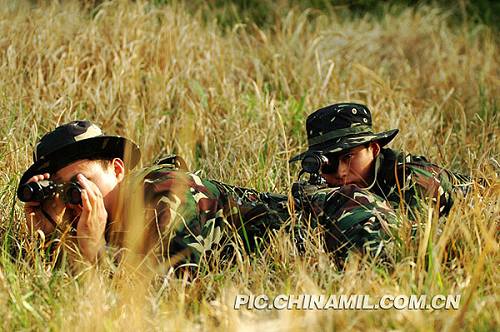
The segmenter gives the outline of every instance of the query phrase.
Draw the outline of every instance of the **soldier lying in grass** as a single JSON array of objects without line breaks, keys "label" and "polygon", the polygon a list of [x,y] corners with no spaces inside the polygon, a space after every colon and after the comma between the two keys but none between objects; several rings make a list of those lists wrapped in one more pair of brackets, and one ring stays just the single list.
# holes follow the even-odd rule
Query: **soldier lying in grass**
[{"label": "soldier lying in grass", "polygon": [[[87,121],[74,121],[59,127],[42,137],[35,150],[34,163],[22,176],[17,196],[24,201],[28,228],[31,232],[40,230],[46,235],[56,233],[60,236],[69,232],[83,257],[94,263],[107,246],[122,247],[126,241],[139,243],[133,248],[144,254],[152,252],[161,253],[158,258],[174,265],[184,262],[199,262],[205,252],[217,246],[228,231],[241,231],[243,221],[257,225],[257,220],[267,228],[278,228],[282,220],[261,201],[257,192],[202,179],[196,175],[185,170],[180,159],[171,158],[161,164],[130,172],[139,162],[141,150],[132,142],[122,137],[103,135],[99,128]],[[259,234],[264,234],[266,229],[259,229]]]},{"label": "soldier lying in grass", "polygon": [[[466,193],[472,185],[470,179],[433,164],[424,157],[407,154],[383,147],[397,135],[398,129],[377,133],[373,133],[371,113],[365,105],[352,103],[343,103],[328,106],[317,111],[308,116],[306,126],[308,141],[308,150],[292,158],[290,162],[302,160],[303,171],[310,172],[313,184],[308,190],[299,192],[296,196],[304,196],[303,202],[310,196],[317,196],[320,191],[339,196],[339,200],[347,199],[339,193],[348,189],[360,192],[369,202],[383,202],[395,212],[399,210],[398,217],[407,212],[410,220],[415,220],[417,214],[429,203],[436,205],[440,216],[447,215],[453,203],[454,192],[459,191]],[[316,215],[319,222],[336,228],[334,233],[341,236],[332,236],[333,246],[337,248],[343,244],[348,249],[354,247],[365,247],[380,248],[384,241],[390,234],[387,229],[380,233],[380,225],[370,219],[347,217],[348,223],[331,222],[330,218],[339,219],[344,212],[340,209],[326,214],[324,203],[320,201],[304,205],[303,210],[307,210]]]},{"label": "soldier lying in grass", "polygon": [[[132,170],[138,164],[140,157],[139,148],[132,142],[122,137],[103,135],[99,128],[87,121],[74,121],[59,127],[42,137],[35,150],[34,163],[21,177],[18,195],[25,204],[28,231],[41,231],[47,236],[51,234],[56,237],[68,236],[81,255],[89,262],[96,262],[107,248],[128,248],[171,266],[187,263],[200,264],[212,251],[229,246],[253,250],[258,241],[266,238],[267,232],[280,228],[290,220],[287,196],[267,193],[260,193],[254,190],[227,185],[217,181],[203,179],[185,169],[179,159],[173,158],[159,165]],[[354,186],[345,186],[340,190],[324,190],[308,198],[323,209],[327,219],[321,217],[321,223],[326,229],[325,238],[332,252],[349,244],[338,242],[341,235],[338,225],[351,224],[354,220],[365,226],[368,233],[358,234],[365,240],[372,239],[375,244],[385,233],[383,225],[393,225],[395,215],[383,200],[371,198]],[[309,214],[298,210],[299,219],[296,225],[299,236],[311,225],[315,227],[319,225]],[[317,210],[314,218],[324,215]],[[368,224],[374,225],[370,230]]]}]

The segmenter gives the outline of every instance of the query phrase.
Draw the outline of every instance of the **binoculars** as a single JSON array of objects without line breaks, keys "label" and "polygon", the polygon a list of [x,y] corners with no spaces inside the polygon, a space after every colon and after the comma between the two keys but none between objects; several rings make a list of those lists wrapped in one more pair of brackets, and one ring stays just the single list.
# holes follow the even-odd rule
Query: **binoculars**
[{"label": "binoculars", "polygon": [[62,198],[63,202],[76,205],[82,203],[81,196],[81,188],[78,183],[72,182],[62,184],[58,184],[52,181],[46,180],[36,182],[32,182],[20,185],[17,191],[17,197],[24,202],[40,202],[53,197],[57,194]]}]

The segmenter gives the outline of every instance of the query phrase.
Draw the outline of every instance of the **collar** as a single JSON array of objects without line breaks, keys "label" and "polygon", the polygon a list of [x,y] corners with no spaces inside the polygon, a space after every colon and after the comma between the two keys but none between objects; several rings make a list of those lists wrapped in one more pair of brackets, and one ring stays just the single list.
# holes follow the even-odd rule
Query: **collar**
[{"label": "collar", "polygon": [[375,183],[377,183],[379,171],[380,171],[380,168],[383,162],[384,157],[381,149],[378,155],[375,160],[375,163],[373,171],[374,172],[373,176],[373,180],[371,184],[365,188],[362,189],[370,190],[374,187]]}]

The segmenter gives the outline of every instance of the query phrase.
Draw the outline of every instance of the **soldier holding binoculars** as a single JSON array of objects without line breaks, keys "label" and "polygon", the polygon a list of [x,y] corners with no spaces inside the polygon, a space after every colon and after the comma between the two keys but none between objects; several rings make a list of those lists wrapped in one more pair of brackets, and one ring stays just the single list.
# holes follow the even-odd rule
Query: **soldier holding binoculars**
[{"label": "soldier holding binoculars", "polygon": [[[283,218],[269,208],[262,199],[271,197],[250,189],[231,186],[217,181],[202,179],[187,170],[183,161],[177,157],[168,158],[157,165],[133,171],[140,158],[140,150],[134,143],[124,137],[104,135],[98,127],[88,121],[74,121],[58,127],[41,138],[35,149],[34,163],[22,176],[17,194],[19,199],[24,202],[28,229],[32,231],[42,231],[45,235],[53,234],[57,230],[66,230],[72,234],[83,257],[90,262],[95,262],[107,246],[124,247],[125,237],[136,231],[132,236],[140,237],[138,249],[141,254],[152,254],[158,261],[173,265],[184,263],[198,263],[211,250],[223,245],[232,235],[227,233],[244,233],[248,240],[245,246],[251,249],[256,238],[264,237],[267,230],[280,228]],[[139,206],[139,210],[130,212],[135,206]]]},{"label": "soldier holding binoculars", "polygon": [[22,176],[18,190],[18,198],[24,202],[28,229],[32,231],[40,230],[47,234],[53,233],[57,227],[70,227],[77,236],[78,245],[83,256],[93,262],[104,245],[103,235],[108,218],[112,218],[117,209],[118,191],[117,185],[122,181],[125,175],[125,165],[122,159],[126,145],[131,152],[129,167],[134,167],[139,160],[140,154],[138,147],[132,142],[117,136],[105,136],[98,127],[86,121],[75,121],[57,128],[43,137],[37,145],[34,154],[34,163]]}]

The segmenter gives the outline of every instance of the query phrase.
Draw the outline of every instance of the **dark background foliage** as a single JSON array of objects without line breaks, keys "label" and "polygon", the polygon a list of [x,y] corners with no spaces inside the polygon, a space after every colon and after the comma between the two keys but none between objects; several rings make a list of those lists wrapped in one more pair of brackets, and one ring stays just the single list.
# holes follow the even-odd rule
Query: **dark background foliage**
[{"label": "dark background foliage", "polygon": [[152,4],[159,5],[170,3],[182,3],[193,12],[201,11],[206,20],[213,19],[214,14],[219,23],[224,26],[230,27],[240,23],[253,23],[260,27],[272,26],[278,17],[291,7],[301,10],[310,9],[313,14],[327,13],[334,14],[343,19],[351,19],[366,15],[380,19],[387,11],[396,13],[409,7],[414,8],[426,5],[432,5],[450,11],[453,21],[458,24],[466,23],[473,24],[483,24],[491,26],[497,29],[500,27],[500,1],[492,0],[478,0],[474,1],[462,0],[458,1],[436,0],[359,0],[355,1],[337,0],[279,0],[275,1],[267,0],[220,0],[198,1],[160,0],[152,0]]}]

